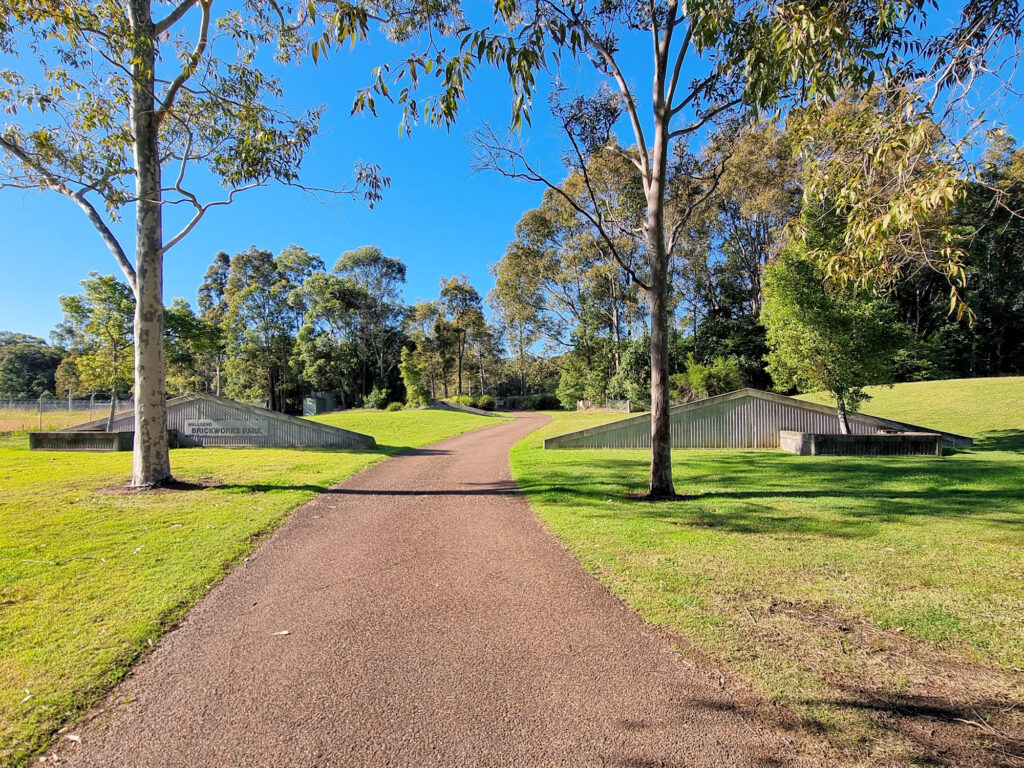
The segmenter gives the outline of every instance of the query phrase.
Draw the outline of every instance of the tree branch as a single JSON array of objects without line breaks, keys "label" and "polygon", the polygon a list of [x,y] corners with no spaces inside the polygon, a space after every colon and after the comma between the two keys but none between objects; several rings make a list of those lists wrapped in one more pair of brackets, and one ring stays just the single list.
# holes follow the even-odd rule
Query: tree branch
[{"label": "tree branch", "polygon": [[178,21],[196,4],[197,0],[183,0],[180,4],[173,9],[166,17],[155,25],[155,30],[157,35],[161,35],[167,31]]},{"label": "tree branch", "polygon": [[43,185],[69,198],[81,208],[100,235],[122,270],[133,292],[137,294],[137,280],[135,270],[117,239],[91,202],[85,197],[83,192],[73,190],[18,145],[14,135],[0,135],[0,148],[16,158],[20,162],[37,173],[41,178]]},{"label": "tree branch", "polygon": [[722,104],[706,113],[698,120],[684,127],[671,132],[668,139],[676,139],[694,133],[720,114],[740,104],[742,100],[737,98]]},{"label": "tree branch", "polygon": [[[542,184],[565,200],[578,214],[582,216],[593,226],[610,250],[616,262],[636,284],[645,290],[650,290],[649,286],[641,280],[634,269],[622,259],[602,220],[591,212],[560,187],[535,170],[529,163],[522,152],[499,143],[492,132],[490,144],[478,131],[475,136],[476,145],[487,153],[487,158],[478,156],[475,165],[478,170],[494,170],[509,178],[520,179]],[[513,167],[506,169],[495,158],[502,153],[511,160]],[[516,170],[515,166],[518,161],[526,172]]]},{"label": "tree branch", "polygon": [[182,86],[194,73],[207,46],[208,40],[208,33],[211,20],[211,10],[213,0],[199,0],[202,12],[199,37],[181,72],[172,81],[155,115],[156,125],[159,127],[173,105],[177,93]]},{"label": "tree branch", "polygon": [[616,60],[607,47],[592,35],[588,25],[575,15],[570,16],[561,9],[549,3],[555,12],[560,14],[570,23],[580,30],[584,38],[599,55],[604,62],[616,83],[622,95],[639,150],[642,164],[642,173],[646,185],[648,172],[649,156],[645,135],[634,101],[632,92]]},{"label": "tree branch", "polygon": [[677,55],[670,81],[665,103],[670,115],[674,116],[677,112],[672,106],[681,73],[681,69],[685,60],[692,38],[693,31],[691,23],[688,27],[679,52]]}]

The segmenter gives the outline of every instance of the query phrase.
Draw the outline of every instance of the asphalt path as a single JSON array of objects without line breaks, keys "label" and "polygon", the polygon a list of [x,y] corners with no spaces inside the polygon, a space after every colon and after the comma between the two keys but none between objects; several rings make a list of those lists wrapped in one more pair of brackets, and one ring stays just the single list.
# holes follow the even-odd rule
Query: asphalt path
[{"label": "asphalt path", "polygon": [[391,458],[354,476],[307,504],[205,597],[109,697],[56,751],[61,764],[76,766],[301,767],[320,766],[599,766],[791,766],[799,762],[787,737],[744,704],[716,670],[679,652],[669,637],[651,628],[582,568],[532,514],[510,476],[509,447],[547,421],[545,416],[524,413],[519,418]]}]

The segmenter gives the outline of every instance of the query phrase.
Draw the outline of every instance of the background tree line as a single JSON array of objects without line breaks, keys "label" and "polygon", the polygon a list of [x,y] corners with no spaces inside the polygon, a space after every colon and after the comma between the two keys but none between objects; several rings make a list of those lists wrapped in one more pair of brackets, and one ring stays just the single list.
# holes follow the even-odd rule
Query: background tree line
[{"label": "background tree line", "polygon": [[[839,206],[807,195],[808,161],[799,155],[799,114],[788,123],[720,121],[698,154],[679,149],[670,165],[667,207],[671,211],[702,201],[689,212],[671,251],[669,367],[673,400],[683,401],[742,387],[831,390],[856,408],[862,386],[895,381],[1020,374],[1024,368],[1024,223],[1017,212],[1024,209],[1024,153],[1006,133],[992,131],[985,151],[983,180],[962,183],[954,202],[929,219],[915,243],[890,243],[889,259],[912,247],[920,253],[892,279],[867,288],[828,273],[829,257],[839,251],[848,221]],[[564,406],[623,398],[645,407],[650,404],[649,319],[633,270],[643,279],[641,253],[623,239],[616,258],[591,221],[549,188],[538,207],[523,215],[504,257],[494,266],[496,310],[528,339],[560,360],[559,398]],[[585,170],[598,208],[611,211],[622,226],[638,225],[643,208],[636,174],[617,146],[592,155]],[[953,242],[964,267],[959,293],[968,312],[950,311],[950,276],[927,266],[929,257],[938,262]],[[888,119],[870,91],[840,102],[840,109],[879,124]],[[936,133],[918,174],[944,173],[941,140]],[[562,187],[577,187],[582,171],[571,170]]]},{"label": "background tree line", "polygon": [[[557,371],[527,348],[514,361],[506,360],[504,342],[510,333],[506,320],[486,318],[482,297],[464,275],[441,279],[437,298],[406,305],[402,297],[407,265],[370,245],[343,254],[329,271],[320,257],[292,244],[277,254],[254,246],[233,256],[217,253],[198,288],[196,308],[182,298],[174,299],[164,312],[164,352],[167,363],[167,395],[206,392],[262,404],[279,411],[300,412],[303,398],[313,392],[331,392],[341,408],[363,405],[380,408],[391,402],[425,404],[435,399],[535,393],[554,389]],[[52,345],[40,338],[11,332],[0,333],[0,397],[80,396],[101,393],[123,398],[131,392],[134,301],[130,288],[114,276],[90,273],[79,294],[59,298],[65,319],[52,331]],[[411,374],[421,386],[410,399],[405,386]]]},{"label": "background tree line", "polygon": [[[293,245],[276,254],[254,247],[233,256],[218,252],[199,287],[196,308],[175,298],[164,314],[168,393],[212,392],[295,412],[310,391],[334,392],[341,407],[457,397],[509,396],[556,392],[563,407],[622,398],[646,408],[650,399],[649,314],[632,270],[642,270],[641,246],[623,237],[615,255],[589,221],[549,189],[538,208],[524,213],[503,258],[494,265],[495,287],[485,301],[464,275],[441,279],[437,298],[406,305],[402,298],[407,266],[370,245],[343,254],[328,272],[321,258]],[[1024,209],[1024,153],[1006,133],[992,132],[985,153],[983,182],[968,183],[932,229],[955,236],[965,262],[962,295],[970,314],[950,312],[948,277],[916,265],[879,293],[832,281],[822,269],[822,255],[838,248],[844,222],[836,210],[807,201],[803,168],[789,128],[768,122],[744,127],[724,122],[713,132],[700,155],[675,157],[668,208],[693,198],[695,177],[714,178],[672,250],[669,358],[673,400],[682,401],[744,386],[836,390],[856,409],[860,386],[891,381],[1017,374],[1024,372],[1024,224],[1017,212]],[[52,343],[12,331],[0,333],[0,397],[103,393],[123,397],[131,391],[134,299],[128,286],[109,275],[90,274],[80,294],[59,299],[65,319],[52,333]],[[619,150],[595,155],[587,170],[599,204],[626,222],[638,222],[643,209],[636,171]],[[817,330],[784,325],[796,316],[816,317]],[[766,299],[782,325],[773,329],[765,310]],[[825,370],[837,359],[846,365],[840,373]],[[566,178],[568,188],[582,183],[575,171]],[[925,248],[944,247],[937,234]],[[868,98],[874,120],[885,119]],[[855,337],[868,343],[838,345]]]}]

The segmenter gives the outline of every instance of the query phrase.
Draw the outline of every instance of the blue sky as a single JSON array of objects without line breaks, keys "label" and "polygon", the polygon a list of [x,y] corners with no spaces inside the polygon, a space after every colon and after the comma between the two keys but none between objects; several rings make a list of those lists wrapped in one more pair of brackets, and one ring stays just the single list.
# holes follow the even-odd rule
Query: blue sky
[{"label": "blue sky", "polygon": [[[274,186],[241,194],[233,205],[212,210],[197,229],[167,254],[165,265],[165,300],[181,296],[195,305],[196,288],[217,251],[237,252],[253,245],[276,252],[292,242],[322,256],[329,269],[342,252],[371,243],[409,265],[406,299],[435,298],[441,277],[465,272],[483,294],[493,286],[488,265],[500,259],[522,212],[539,203],[540,190],[471,171],[466,136],[482,119],[501,126],[507,123],[510,104],[507,87],[497,75],[485,72],[471,85],[469,105],[461,121],[451,132],[421,127],[411,137],[398,137],[398,110],[378,103],[379,117],[348,115],[357,88],[368,83],[372,67],[395,56],[390,45],[363,44],[354,51],[335,52],[329,61],[281,69],[286,89],[285,103],[295,107],[327,106],[319,135],[303,163],[303,181],[313,186],[337,187],[349,182],[354,160],[379,163],[392,182],[383,200],[370,211],[362,200],[339,197],[325,205],[297,189]],[[0,328],[45,336],[61,318],[57,296],[79,291],[79,283],[90,270],[120,274],[112,257],[76,205],[54,193],[5,190],[0,191],[0,264]],[[553,132],[541,119],[528,140],[557,176],[557,146]],[[134,246],[130,209],[116,231],[127,252]],[[176,229],[165,225],[166,234]]]},{"label": "blue sky", "polygon": [[[458,125],[449,132],[421,127],[409,138],[398,137],[398,111],[378,103],[380,117],[348,115],[356,89],[368,83],[373,66],[395,58],[395,47],[372,41],[338,53],[316,67],[310,62],[282,69],[287,104],[296,109],[326,105],[322,128],[304,162],[303,181],[314,186],[336,187],[349,180],[354,160],[378,163],[393,182],[384,199],[371,211],[358,199],[339,198],[326,206],[297,190],[278,186],[244,193],[232,206],[213,209],[195,231],[168,253],[165,263],[165,304],[180,296],[195,305],[195,292],[207,267],[219,249],[232,254],[253,245],[277,252],[292,242],[322,256],[329,269],[342,252],[371,243],[408,264],[407,301],[436,297],[441,276],[466,273],[483,296],[494,285],[488,266],[501,258],[522,212],[539,204],[542,189],[489,174],[472,174],[466,135],[483,120],[497,127],[507,124],[510,99],[507,83],[496,72],[481,72],[472,86]],[[77,291],[90,270],[119,274],[111,256],[77,207],[54,193],[0,190],[0,328],[46,337],[61,317],[56,297]],[[542,90],[535,109],[533,128],[523,132],[534,160],[554,178],[560,177],[558,137],[548,118]],[[117,232],[127,252],[133,248],[131,210]],[[643,83],[648,56],[631,61],[638,82]],[[571,87],[586,75],[562,72]],[[168,236],[175,231],[172,219],[165,227]]]}]

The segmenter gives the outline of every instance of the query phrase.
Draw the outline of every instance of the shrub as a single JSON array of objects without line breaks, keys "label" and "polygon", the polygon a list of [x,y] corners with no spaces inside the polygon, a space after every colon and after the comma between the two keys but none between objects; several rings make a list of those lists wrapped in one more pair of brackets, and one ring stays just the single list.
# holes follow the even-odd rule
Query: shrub
[{"label": "shrub", "polygon": [[403,404],[399,402],[391,402],[386,406],[385,411],[390,412],[394,412],[403,410]]},{"label": "shrub", "polygon": [[469,395],[454,395],[446,398],[449,402],[472,407],[477,407],[477,399]]},{"label": "shrub", "polygon": [[717,357],[708,364],[697,363],[691,354],[685,374],[685,379],[672,380],[672,387],[684,400],[705,398],[737,390],[745,386],[738,358],[732,357]]},{"label": "shrub", "polygon": [[611,378],[608,383],[608,395],[618,399],[625,399],[643,409],[650,408],[651,367],[650,360],[650,338],[646,336],[627,343],[622,351],[620,368]]},{"label": "shrub", "polygon": [[562,406],[557,396],[550,393],[540,393],[527,396],[523,398],[521,407],[526,410],[561,410]]},{"label": "shrub", "polygon": [[368,393],[364,399],[364,405],[369,408],[378,409],[384,408],[388,401],[388,393],[387,389],[379,386],[374,386],[372,390]]},{"label": "shrub", "polygon": [[488,394],[484,394],[478,398],[477,407],[483,410],[492,411],[496,408],[496,403],[494,397]]},{"label": "shrub", "polygon": [[399,368],[406,391],[406,403],[411,407],[415,407],[430,404],[430,392],[422,382],[422,368],[417,362],[412,351],[407,347],[402,349]]}]

